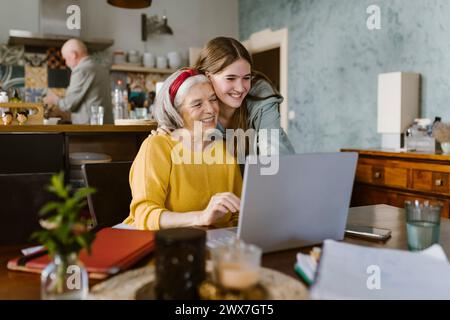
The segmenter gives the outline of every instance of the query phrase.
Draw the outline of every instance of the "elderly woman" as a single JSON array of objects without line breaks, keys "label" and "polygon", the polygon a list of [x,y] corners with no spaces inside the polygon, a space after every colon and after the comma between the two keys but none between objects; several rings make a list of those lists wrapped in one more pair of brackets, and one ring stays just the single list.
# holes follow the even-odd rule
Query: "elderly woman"
[{"label": "elderly woman", "polygon": [[[228,226],[235,223],[240,206],[240,196],[242,185],[242,180],[236,160],[226,151],[223,139],[208,139],[207,132],[216,129],[219,107],[217,98],[210,82],[206,76],[198,74],[194,69],[178,70],[166,80],[156,98],[155,116],[159,124],[174,129],[170,135],[150,135],[143,143],[133,163],[130,173],[130,184],[132,192],[132,198],[129,217],[123,222],[137,228],[153,230],[192,226]],[[217,156],[220,150],[227,160],[213,163],[209,161],[193,161]],[[181,157],[192,161],[180,161]]]}]

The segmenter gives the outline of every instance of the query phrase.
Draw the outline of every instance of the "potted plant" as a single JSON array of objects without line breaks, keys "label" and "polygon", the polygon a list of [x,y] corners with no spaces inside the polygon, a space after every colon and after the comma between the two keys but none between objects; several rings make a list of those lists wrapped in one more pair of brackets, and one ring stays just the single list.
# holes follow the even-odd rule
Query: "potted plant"
[{"label": "potted plant", "polygon": [[433,130],[433,135],[438,142],[440,143],[442,150],[444,154],[450,154],[450,124],[447,124],[439,122],[434,125]]},{"label": "potted plant", "polygon": [[95,237],[94,233],[89,230],[90,220],[80,216],[80,212],[86,205],[86,196],[95,192],[94,188],[81,188],[73,191],[70,185],[64,185],[64,175],[62,172],[53,176],[47,190],[55,195],[60,200],[47,202],[41,209],[39,213],[42,217],[39,222],[43,229],[34,233],[31,237],[37,240],[47,249],[52,261],[41,273],[41,299],[85,299],[88,292],[88,275],[86,270],[79,260],[79,252],[85,248],[90,255],[91,245]]}]

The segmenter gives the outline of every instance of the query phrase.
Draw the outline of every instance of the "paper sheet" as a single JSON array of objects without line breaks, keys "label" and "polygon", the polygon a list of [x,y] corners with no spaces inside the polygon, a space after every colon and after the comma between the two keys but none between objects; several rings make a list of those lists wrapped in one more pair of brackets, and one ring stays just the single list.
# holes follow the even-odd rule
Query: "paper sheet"
[{"label": "paper sheet", "polygon": [[316,299],[450,299],[450,265],[442,249],[438,244],[427,250],[418,253],[399,250],[372,248],[342,243],[331,240],[325,240],[322,255],[315,283],[311,290],[311,298]]}]

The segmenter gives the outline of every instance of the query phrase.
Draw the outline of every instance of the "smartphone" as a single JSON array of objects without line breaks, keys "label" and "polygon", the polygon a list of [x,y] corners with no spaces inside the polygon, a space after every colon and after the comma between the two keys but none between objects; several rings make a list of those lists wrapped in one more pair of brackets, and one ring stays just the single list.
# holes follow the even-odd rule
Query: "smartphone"
[{"label": "smartphone", "polygon": [[381,240],[383,241],[388,239],[391,235],[391,230],[387,229],[379,228],[368,226],[359,226],[347,225],[345,233],[347,235],[368,239],[377,240]]}]

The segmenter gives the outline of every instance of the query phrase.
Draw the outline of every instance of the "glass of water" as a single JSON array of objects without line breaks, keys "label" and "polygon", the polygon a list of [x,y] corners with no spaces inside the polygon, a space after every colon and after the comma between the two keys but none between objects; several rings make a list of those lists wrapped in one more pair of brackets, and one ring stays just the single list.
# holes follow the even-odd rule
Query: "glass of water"
[{"label": "glass of water", "polygon": [[103,125],[104,113],[104,107],[100,106],[91,106],[90,119],[90,125]]},{"label": "glass of water", "polygon": [[417,200],[413,201],[405,201],[406,220],[407,228],[407,235],[408,247],[410,251],[417,251],[425,249],[434,244],[439,243],[440,227],[440,219],[443,207],[442,203],[431,203],[427,201],[422,203]]}]

